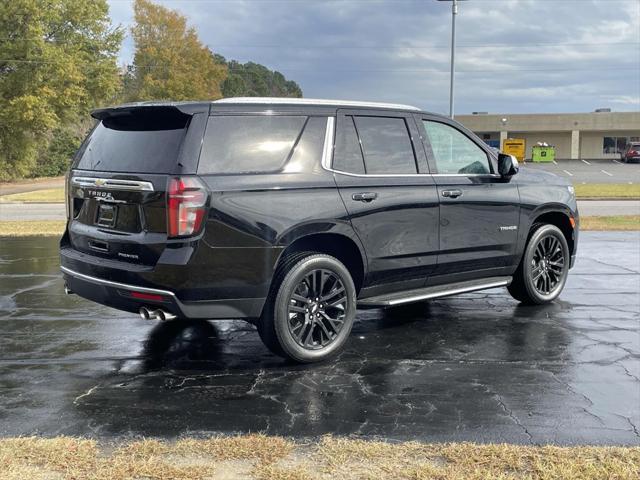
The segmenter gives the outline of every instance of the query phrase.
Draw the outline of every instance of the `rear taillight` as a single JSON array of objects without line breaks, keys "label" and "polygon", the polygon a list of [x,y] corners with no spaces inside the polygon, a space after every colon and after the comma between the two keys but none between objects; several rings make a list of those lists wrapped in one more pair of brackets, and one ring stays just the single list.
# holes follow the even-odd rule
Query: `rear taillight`
[{"label": "rear taillight", "polygon": [[70,218],[71,212],[70,202],[71,202],[69,187],[70,176],[70,172],[67,171],[64,177],[64,189],[65,207],[67,222]]},{"label": "rear taillight", "polygon": [[632,150],[630,150],[627,154],[627,156],[636,156],[638,155],[638,151]]},{"label": "rear taillight", "polygon": [[169,237],[178,237],[192,235],[199,231],[203,221],[207,197],[206,188],[198,178],[194,177],[178,177],[169,179],[167,191],[167,231]]}]

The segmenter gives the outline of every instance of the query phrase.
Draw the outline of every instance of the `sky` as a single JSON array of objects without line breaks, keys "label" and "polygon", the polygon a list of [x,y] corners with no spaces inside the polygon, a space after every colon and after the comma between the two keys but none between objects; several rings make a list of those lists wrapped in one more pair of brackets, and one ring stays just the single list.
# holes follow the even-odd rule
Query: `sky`
[{"label": "sky", "polygon": [[[279,71],[300,85],[306,97],[407,103],[433,112],[448,113],[451,24],[451,2],[432,0],[160,0],[156,3],[181,12],[196,29],[201,40],[214,52],[242,62],[253,61]],[[456,24],[455,114],[478,112],[501,113],[589,112],[606,106],[615,111],[640,111],[640,0],[460,0]],[[112,21],[129,29],[133,19],[133,3],[129,0],[109,0]],[[120,54],[121,63],[131,63],[135,46],[128,35]]]}]

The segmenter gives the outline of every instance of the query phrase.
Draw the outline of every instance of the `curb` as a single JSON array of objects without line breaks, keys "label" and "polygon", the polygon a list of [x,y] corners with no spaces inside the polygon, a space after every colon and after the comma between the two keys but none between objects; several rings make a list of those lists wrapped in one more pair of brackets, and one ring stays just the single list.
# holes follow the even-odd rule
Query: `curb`
[{"label": "curb", "polygon": [[578,201],[640,201],[640,197],[576,197],[577,202]]}]

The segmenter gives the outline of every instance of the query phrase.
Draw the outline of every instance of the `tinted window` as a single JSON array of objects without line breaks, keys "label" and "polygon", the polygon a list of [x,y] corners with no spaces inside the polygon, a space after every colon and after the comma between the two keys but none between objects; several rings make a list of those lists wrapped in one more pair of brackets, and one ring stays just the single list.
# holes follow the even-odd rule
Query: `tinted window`
[{"label": "tinted window", "polygon": [[448,125],[442,123],[429,121],[423,121],[426,131],[434,155],[438,173],[461,174],[486,174],[491,173],[487,154],[476,144],[469,138],[458,130]]},{"label": "tinted window", "polygon": [[176,128],[176,124],[164,125],[171,128],[162,128],[163,125],[124,125],[106,120],[97,125],[83,146],[78,163],[75,168],[90,170],[141,173],[170,173],[174,171],[178,156],[180,147],[186,132],[186,128]]},{"label": "tinted window", "polygon": [[286,173],[310,172],[316,169],[321,170],[320,161],[323,149],[327,122],[327,117],[309,117],[302,134],[289,160],[282,171]]},{"label": "tinted window", "polygon": [[338,137],[333,164],[334,169],[350,173],[363,174],[365,173],[364,163],[361,149],[352,116],[341,117],[338,127]]},{"label": "tinted window", "polygon": [[414,154],[408,130],[404,119],[387,117],[371,117],[359,116],[354,118],[357,130],[363,149],[367,174],[413,174],[417,172]]},{"label": "tinted window", "polygon": [[282,168],[302,130],[307,117],[299,116],[254,115],[256,116],[213,116],[209,118],[205,134],[204,142],[199,162],[198,173],[218,173],[225,174],[277,171]]}]

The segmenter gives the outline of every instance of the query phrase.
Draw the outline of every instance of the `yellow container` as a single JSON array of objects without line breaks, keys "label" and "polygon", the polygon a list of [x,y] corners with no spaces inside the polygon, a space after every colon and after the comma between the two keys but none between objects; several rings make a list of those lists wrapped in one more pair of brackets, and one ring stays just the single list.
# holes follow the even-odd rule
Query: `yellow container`
[{"label": "yellow container", "polygon": [[502,148],[503,153],[515,156],[519,162],[523,162],[525,157],[525,139],[508,138],[503,141]]}]

